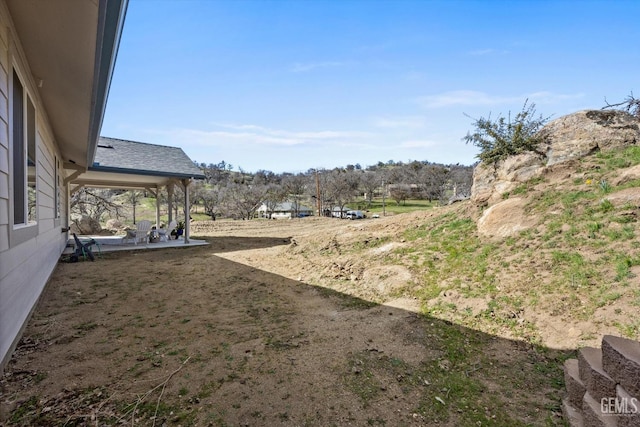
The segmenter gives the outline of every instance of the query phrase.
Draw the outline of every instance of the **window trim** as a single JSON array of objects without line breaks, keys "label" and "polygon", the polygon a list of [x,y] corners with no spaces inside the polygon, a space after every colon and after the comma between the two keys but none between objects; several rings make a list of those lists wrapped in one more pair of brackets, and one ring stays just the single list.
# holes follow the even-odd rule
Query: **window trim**
[{"label": "window trim", "polygon": [[[28,214],[29,203],[28,196],[29,180],[28,182],[29,129],[27,108],[29,104],[33,107],[33,116],[34,138],[37,131],[37,110],[32,97],[18,66],[14,63],[8,76],[9,82],[8,116],[9,126],[9,140],[11,168],[10,179],[10,201],[11,205],[10,212],[10,246],[15,246],[36,237],[38,232],[38,212],[39,211],[37,181],[39,177],[37,138],[33,140],[34,146],[33,158],[36,187],[34,210],[36,210],[36,221],[29,221]],[[21,103],[22,128],[20,132],[22,136],[22,142],[19,147],[23,152],[22,159],[24,163],[21,169],[23,173],[23,179],[18,184],[22,186],[23,194],[21,200],[24,204],[22,211],[16,212],[15,201],[16,197],[16,183],[14,179],[16,175],[14,164],[16,160],[14,134],[15,130],[14,95],[14,78],[17,78],[22,88],[22,95],[23,99]],[[16,213],[23,213],[23,222],[16,223]]]},{"label": "window trim", "polygon": [[12,197],[13,217],[12,224],[14,228],[28,225],[27,213],[28,209],[27,175],[28,164],[25,140],[25,116],[24,95],[25,91],[24,86],[20,80],[15,69],[14,69],[11,75],[11,89],[10,112],[11,116],[10,123],[12,134],[10,140],[12,151],[12,174],[13,184]]},{"label": "window trim", "polygon": [[60,160],[57,154],[54,157],[54,206],[53,210],[54,226],[57,227],[61,225],[61,206],[62,200],[61,195],[62,183],[62,179],[60,171]]}]

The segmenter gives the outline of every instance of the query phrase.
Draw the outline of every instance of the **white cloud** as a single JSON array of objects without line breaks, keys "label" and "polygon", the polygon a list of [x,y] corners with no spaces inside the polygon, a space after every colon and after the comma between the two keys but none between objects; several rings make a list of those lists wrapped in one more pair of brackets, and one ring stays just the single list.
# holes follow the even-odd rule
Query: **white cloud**
[{"label": "white cloud", "polygon": [[439,145],[437,142],[428,140],[408,140],[410,141],[405,141],[400,144],[400,148],[431,148],[436,146]]},{"label": "white cloud", "polygon": [[178,129],[177,133],[192,142],[202,145],[225,145],[230,143],[239,144],[273,145],[290,146],[301,144],[303,141],[295,138],[261,134],[250,132],[205,131],[189,129]]},{"label": "white cloud", "polygon": [[333,131],[329,130],[317,131],[302,131],[298,132],[268,128],[256,125],[244,124],[216,124],[216,126],[223,129],[210,131],[195,129],[173,129],[166,132],[171,134],[171,138],[190,144],[205,146],[224,146],[230,144],[246,146],[286,146],[311,145],[331,143],[350,144],[357,140],[370,137],[372,133],[359,131]]},{"label": "white cloud", "polygon": [[470,106],[471,105],[495,105],[512,102],[522,99],[518,97],[509,97],[493,96],[483,92],[467,90],[459,90],[457,91],[451,91],[440,94],[422,97],[417,99],[417,102],[424,107],[429,108],[436,108],[449,106],[462,105]]},{"label": "white cloud", "polygon": [[425,125],[425,118],[421,116],[403,116],[401,117],[381,117],[373,119],[373,126],[380,128],[407,128],[414,129],[423,128]]},{"label": "white cloud", "polygon": [[585,97],[585,93],[567,94],[558,94],[546,91],[542,91],[529,94],[526,98],[533,102],[541,104],[554,104],[565,101],[572,100],[576,100],[581,99]]},{"label": "white cloud", "polygon": [[488,94],[483,92],[467,90],[457,90],[429,96],[421,97],[416,100],[418,104],[425,108],[436,108],[460,105],[467,106],[489,106],[505,104],[522,103],[527,99],[532,102],[547,104],[553,104],[568,100],[579,99],[585,95],[581,93],[573,94],[558,94],[546,91],[537,92],[515,96],[497,96]]}]

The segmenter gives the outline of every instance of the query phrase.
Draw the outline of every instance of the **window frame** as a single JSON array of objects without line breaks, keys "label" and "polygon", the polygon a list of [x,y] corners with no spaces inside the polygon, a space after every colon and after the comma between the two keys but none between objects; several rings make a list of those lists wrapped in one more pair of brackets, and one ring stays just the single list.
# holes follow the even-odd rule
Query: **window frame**
[{"label": "window frame", "polygon": [[58,221],[57,225],[59,225],[59,222],[61,215],[61,186],[60,161],[57,155],[54,155],[54,220]]},{"label": "window frame", "polygon": [[[10,245],[14,246],[36,237],[38,230],[38,221],[39,199],[37,182],[39,178],[37,130],[37,120],[38,112],[25,80],[18,66],[14,63],[11,72],[8,77],[9,81],[8,117],[11,170],[10,177],[11,182],[10,199],[11,203],[10,216]],[[30,218],[29,211],[29,192],[30,188],[34,188],[32,209],[35,217]],[[21,88],[22,99],[17,103],[16,96],[21,95],[16,93],[17,87]],[[30,167],[33,175],[33,187],[29,181]],[[16,114],[16,107],[21,108],[20,114]],[[17,169],[15,165],[18,161],[22,164]],[[16,201],[23,206],[17,206]]]}]

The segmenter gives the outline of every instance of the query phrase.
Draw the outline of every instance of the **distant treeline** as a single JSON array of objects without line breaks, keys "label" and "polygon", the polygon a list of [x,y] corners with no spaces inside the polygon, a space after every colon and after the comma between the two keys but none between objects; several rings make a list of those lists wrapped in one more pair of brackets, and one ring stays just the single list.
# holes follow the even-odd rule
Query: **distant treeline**
[{"label": "distant treeline", "polygon": [[[214,220],[220,217],[243,219],[255,218],[259,208],[264,205],[268,217],[275,211],[280,204],[287,202],[294,211],[303,206],[325,213],[338,209],[343,210],[349,207],[367,210],[375,198],[385,198],[399,204],[411,199],[421,199],[446,203],[453,199],[469,198],[472,182],[473,166],[436,164],[426,161],[394,162],[380,163],[363,169],[359,164],[333,169],[311,169],[303,173],[278,173],[262,170],[253,173],[233,170],[233,166],[223,161],[217,164],[195,164],[204,171],[205,181],[197,181],[190,186],[190,204],[201,209]],[[131,219],[136,222],[136,208],[148,194],[143,190],[108,190],[84,188],[73,194],[71,204],[72,214],[77,217],[89,217],[98,222],[105,222],[106,218]],[[181,185],[175,185],[173,193],[173,218],[181,218],[184,195]],[[162,205],[166,206],[168,194],[165,188],[157,193]],[[299,212],[292,212],[293,217]]]},{"label": "distant treeline", "polygon": [[377,197],[386,197],[399,203],[412,199],[423,199],[445,203],[452,198],[467,198],[470,194],[474,166],[437,164],[426,161],[395,162],[391,160],[363,168],[358,164],[330,169],[311,169],[303,173],[276,173],[265,170],[255,172],[233,171],[233,166],[223,161],[217,164],[195,164],[203,170],[206,180],[202,182],[196,182],[192,191],[192,200],[204,207],[205,212],[213,218],[220,216],[248,219],[253,218],[259,207],[265,203],[268,212],[284,201],[296,206],[304,204],[315,210],[319,208],[324,211],[356,204],[365,208]]}]

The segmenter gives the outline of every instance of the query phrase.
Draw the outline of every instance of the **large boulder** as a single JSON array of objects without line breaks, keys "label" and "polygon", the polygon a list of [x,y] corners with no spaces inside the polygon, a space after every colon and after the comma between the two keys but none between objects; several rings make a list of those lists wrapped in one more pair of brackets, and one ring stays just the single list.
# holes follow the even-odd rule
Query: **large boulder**
[{"label": "large boulder", "polygon": [[87,215],[75,215],[71,217],[72,222],[70,228],[71,233],[74,233],[82,235],[96,235],[101,234],[102,228],[99,222]]},{"label": "large boulder", "polygon": [[543,174],[545,167],[545,159],[542,155],[530,152],[512,156],[494,165],[487,165],[480,163],[474,170],[472,193],[471,197],[472,201],[478,204],[493,204],[501,200],[504,193],[509,192],[519,185]]},{"label": "large boulder", "polygon": [[636,187],[632,187],[615,192],[608,195],[603,199],[610,202],[615,206],[623,206],[628,205],[636,208],[640,207],[640,188]]},{"label": "large boulder", "polygon": [[526,200],[517,197],[505,200],[498,203],[485,210],[483,214],[477,223],[478,233],[484,236],[504,238],[516,235],[534,225],[534,219],[526,215]]},{"label": "large boulder", "polygon": [[545,141],[538,148],[537,152],[525,153],[510,157],[493,165],[481,163],[475,168],[471,199],[475,204],[491,205],[502,200],[504,193],[509,192],[522,183],[544,174],[549,167],[560,163],[582,158],[595,152],[616,149],[640,143],[640,119],[625,112],[612,110],[585,110],[559,118],[549,123],[540,131]]},{"label": "large boulder", "polygon": [[125,225],[118,219],[110,218],[106,223],[104,228],[109,231],[111,232],[115,232],[115,233],[123,231],[125,229]]},{"label": "large boulder", "polygon": [[555,120],[546,125],[541,131],[547,139],[547,166],[549,166],[569,160],[578,159],[598,151],[604,151],[636,144],[640,141],[640,121],[635,117],[625,112],[613,110],[586,110],[565,116]]},{"label": "large boulder", "polygon": [[621,171],[618,177],[613,181],[614,185],[622,185],[630,181],[636,180],[640,179],[640,165],[636,165],[625,169]]}]

